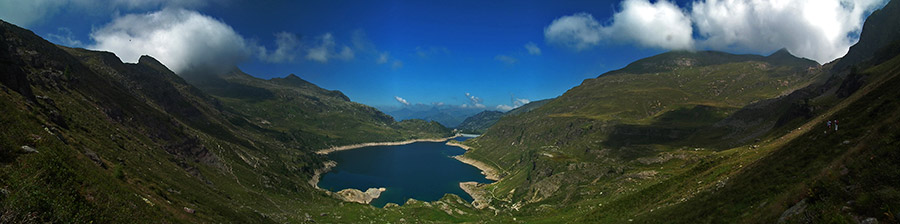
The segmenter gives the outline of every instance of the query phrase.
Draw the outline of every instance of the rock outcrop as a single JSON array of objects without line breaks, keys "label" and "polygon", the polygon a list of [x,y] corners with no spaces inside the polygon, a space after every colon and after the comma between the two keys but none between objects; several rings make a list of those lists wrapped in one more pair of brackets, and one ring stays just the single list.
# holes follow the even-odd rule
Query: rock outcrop
[{"label": "rock outcrop", "polygon": [[379,197],[382,192],[386,191],[386,188],[370,188],[363,192],[357,189],[345,189],[340,191],[336,193],[336,196],[341,199],[350,202],[354,202],[364,204],[369,204],[373,200]]},{"label": "rock outcrop", "polygon": [[473,200],[472,204],[475,208],[480,209],[488,208],[490,206],[491,198],[487,194],[488,192],[483,189],[484,184],[476,182],[462,182],[458,184],[465,192],[472,196]]}]

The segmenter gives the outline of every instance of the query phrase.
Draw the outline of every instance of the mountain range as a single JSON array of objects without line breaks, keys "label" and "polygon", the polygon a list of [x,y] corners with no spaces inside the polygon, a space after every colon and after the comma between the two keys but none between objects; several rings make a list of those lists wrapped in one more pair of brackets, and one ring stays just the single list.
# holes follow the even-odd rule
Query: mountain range
[{"label": "mountain range", "polygon": [[534,101],[513,109],[507,112],[493,111],[487,110],[467,118],[455,128],[464,133],[480,134],[499,121],[503,116],[524,113],[536,109],[550,101],[550,99],[546,99],[544,100]]},{"label": "mountain range", "polygon": [[467,118],[486,110],[485,108],[471,107],[462,107],[454,105],[436,105],[415,104],[398,107],[386,106],[379,107],[379,109],[398,120],[418,119],[437,122],[447,127],[457,127]]},{"label": "mountain range", "polygon": [[[354,101],[339,91],[323,89],[294,75],[266,80],[249,75],[236,68],[225,74],[180,76],[152,57],[144,56],[136,63],[124,63],[112,53],[55,45],[22,28],[0,21],[0,150],[0,223],[193,223],[216,222],[251,223],[471,222],[582,223],[748,223],[897,222],[900,215],[900,140],[900,93],[895,89],[900,86],[900,3],[894,0],[868,17],[858,42],[844,58],[822,65],[781,50],[767,56],[733,54],[711,51],[673,51],[638,60],[625,67],[587,80],[556,98],[537,101],[506,113],[469,111],[430,121],[394,116]],[[403,205],[380,208],[347,201],[314,185],[314,179],[326,168],[327,158],[315,151],[337,146],[453,136],[454,121],[464,130],[483,132],[480,136],[461,143],[470,148],[462,158],[478,161],[500,175],[498,181],[469,188],[475,201],[470,203],[451,193],[432,203],[412,199]]]}]

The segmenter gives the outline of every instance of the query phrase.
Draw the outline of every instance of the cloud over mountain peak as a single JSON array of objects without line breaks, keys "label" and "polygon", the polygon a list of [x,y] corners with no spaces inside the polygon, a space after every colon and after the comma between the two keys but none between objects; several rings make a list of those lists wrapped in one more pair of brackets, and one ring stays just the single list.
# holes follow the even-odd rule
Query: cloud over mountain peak
[{"label": "cloud over mountain peak", "polygon": [[606,26],[589,14],[578,13],[558,18],[544,29],[545,40],[550,43],[579,51],[595,47],[605,42],[633,44],[646,47],[676,50],[707,49],[766,54],[781,48],[786,48],[799,56],[809,58],[821,63],[826,63],[844,55],[856,41],[866,14],[884,5],[885,0],[825,0],[739,1],[703,0],[693,2],[688,9],[684,9],[666,0],[662,0],[652,3],[646,0],[625,0]]}]

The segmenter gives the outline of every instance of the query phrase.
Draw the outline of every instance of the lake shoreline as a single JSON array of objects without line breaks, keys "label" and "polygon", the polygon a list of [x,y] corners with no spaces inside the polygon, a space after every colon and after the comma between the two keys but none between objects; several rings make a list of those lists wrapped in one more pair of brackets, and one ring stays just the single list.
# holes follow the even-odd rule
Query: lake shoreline
[{"label": "lake shoreline", "polygon": [[[383,191],[387,190],[384,188],[372,188],[363,193],[361,190],[349,188],[336,192],[331,192],[330,190],[319,188],[318,183],[323,175],[331,170],[332,168],[337,166],[337,162],[331,160],[324,162],[323,167],[315,170],[314,174],[308,182],[311,185],[316,189],[324,191],[328,194],[349,202],[355,202],[364,204],[368,204],[373,200],[378,198]],[[364,143],[333,147],[316,151],[317,154],[326,155],[332,152],[355,149],[372,146],[383,146],[404,145],[419,142],[439,142],[446,141],[458,137],[463,136],[463,134],[457,134],[452,136],[443,138],[419,139],[413,139],[404,141],[390,142],[382,142]],[[370,191],[373,189],[377,190],[377,195]]]},{"label": "lake shoreline", "polygon": [[453,156],[453,158],[459,161],[469,165],[473,166],[482,171],[483,176],[484,174],[486,179],[494,181],[499,181],[500,179],[499,173],[497,170],[483,162],[473,159],[464,156],[464,155]]},{"label": "lake shoreline", "polygon": [[324,167],[314,170],[314,174],[312,178],[309,180],[309,184],[313,186],[314,188],[327,191],[327,190],[319,188],[318,185],[319,179],[320,181],[321,176],[328,172],[334,167],[336,167],[337,163],[337,162],[330,160],[323,163]]},{"label": "lake shoreline", "polygon": [[413,143],[418,142],[441,142],[449,140],[454,138],[464,136],[461,134],[457,134],[452,136],[443,138],[419,139],[413,139],[404,141],[388,142],[380,142],[364,143],[349,145],[341,146],[337,146],[326,149],[317,150],[316,152],[317,154],[326,155],[332,152],[348,150],[355,149],[372,146],[387,146],[404,145]]},{"label": "lake shoreline", "polygon": [[[338,192],[331,192],[330,190],[319,188],[318,183],[322,176],[333,168],[337,166],[337,162],[328,160],[324,163],[324,167],[315,170],[313,175],[309,182],[314,188],[324,191],[328,194],[349,202],[354,202],[366,204],[379,197],[381,193],[386,190],[383,188],[372,188],[380,191],[375,194],[367,194],[370,189],[365,192],[357,189],[344,189]],[[364,143],[333,147],[316,151],[317,154],[324,155],[334,152],[361,148],[373,146],[386,146],[405,145],[418,142],[441,142],[460,137],[472,137],[465,134],[456,134],[452,136],[443,138],[420,139],[392,142],[382,142]],[[496,181],[500,181],[499,173],[496,169],[480,161],[465,157],[462,155],[452,156],[454,159],[479,169],[486,179]],[[464,184],[468,186],[463,187],[461,182],[461,187],[465,192],[474,198],[473,192],[475,185],[469,184]],[[446,145],[459,147],[467,151],[471,149],[469,146],[454,142],[447,142]],[[363,199],[356,195],[363,195],[368,196]]]},{"label": "lake shoreline", "polygon": [[454,142],[449,142],[449,140],[446,144],[446,145],[451,146],[459,147],[467,151],[471,149],[472,148],[466,145]]}]

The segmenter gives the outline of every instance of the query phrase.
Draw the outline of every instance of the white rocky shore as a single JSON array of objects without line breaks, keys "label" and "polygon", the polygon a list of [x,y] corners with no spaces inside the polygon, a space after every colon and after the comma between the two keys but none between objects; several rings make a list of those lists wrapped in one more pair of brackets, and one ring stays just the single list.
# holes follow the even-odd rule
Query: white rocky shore
[{"label": "white rocky shore", "polygon": [[379,197],[382,192],[386,191],[386,188],[383,187],[379,188],[370,188],[363,192],[359,190],[355,189],[344,189],[334,194],[339,198],[345,201],[351,202],[355,202],[363,204],[369,204],[373,200]]},{"label": "white rocky shore", "polygon": [[449,146],[454,146],[459,147],[467,151],[472,147],[466,145],[455,142],[451,142],[449,141],[445,144]]},{"label": "white rocky shore", "polygon": [[456,135],[444,138],[420,139],[415,139],[403,141],[391,142],[386,142],[364,143],[351,145],[339,146],[332,147],[327,149],[322,149],[315,152],[318,154],[328,154],[332,152],[339,151],[354,149],[372,146],[383,146],[404,145],[413,143],[418,142],[441,142],[446,141],[450,139],[458,137],[463,136],[461,133]]},{"label": "white rocky shore", "polygon": [[480,161],[465,157],[464,155],[460,155],[452,157],[462,162],[473,166],[477,168],[482,171],[481,173],[487,177],[484,178],[495,181],[500,181],[500,174],[497,170],[490,166]]}]

